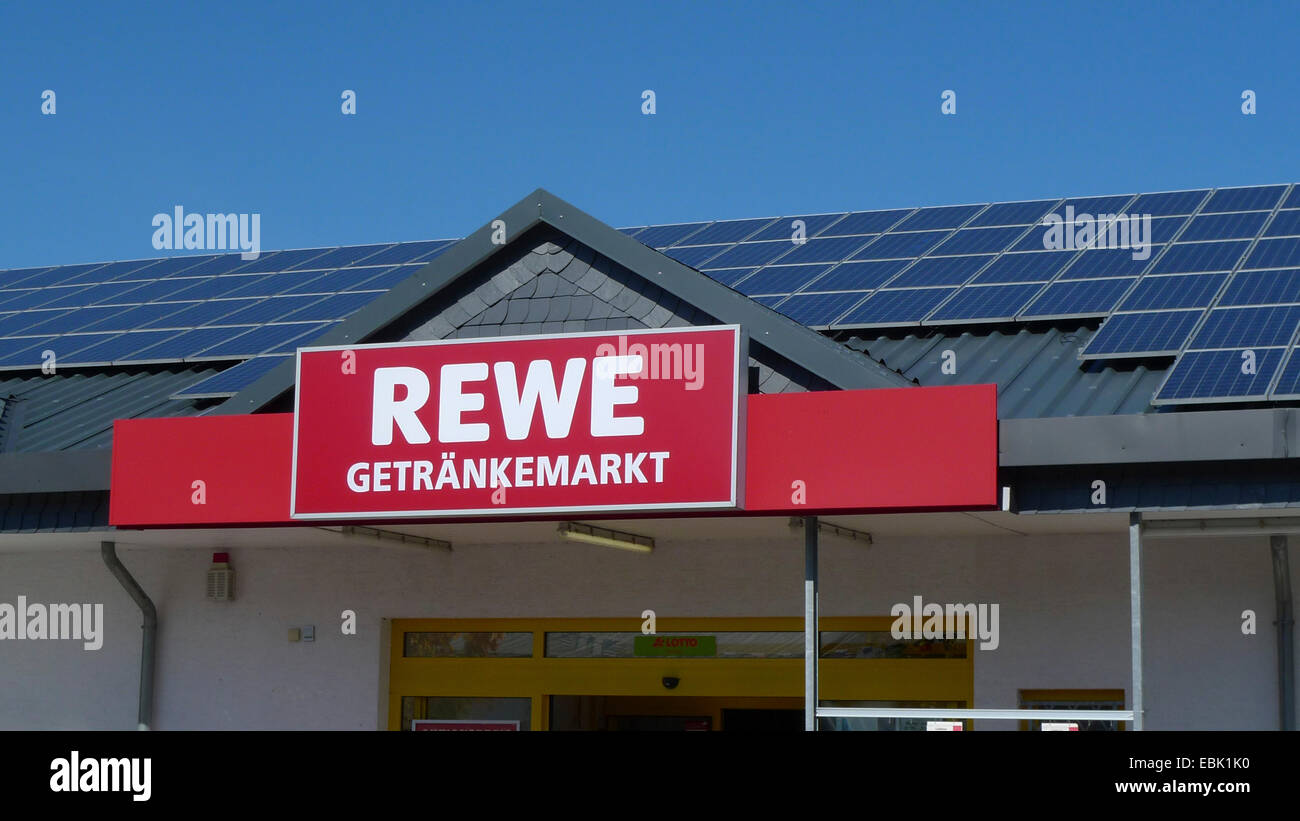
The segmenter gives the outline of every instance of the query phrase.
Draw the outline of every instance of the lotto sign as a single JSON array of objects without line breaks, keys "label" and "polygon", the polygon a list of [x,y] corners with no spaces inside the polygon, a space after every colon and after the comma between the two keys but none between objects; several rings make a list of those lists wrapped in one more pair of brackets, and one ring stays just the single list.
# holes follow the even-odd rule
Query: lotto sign
[{"label": "lotto sign", "polygon": [[566,512],[739,507],[745,343],[739,326],[711,327],[301,349],[298,353],[291,505],[293,519],[369,519]]}]

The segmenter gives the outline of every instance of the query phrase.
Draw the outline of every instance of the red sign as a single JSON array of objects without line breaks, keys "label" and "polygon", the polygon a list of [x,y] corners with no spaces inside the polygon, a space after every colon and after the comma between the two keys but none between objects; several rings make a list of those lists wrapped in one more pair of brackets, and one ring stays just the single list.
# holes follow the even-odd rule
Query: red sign
[{"label": "red sign", "polygon": [[371,519],[589,511],[723,509],[739,507],[742,424],[742,336],[739,326],[709,327],[299,349],[290,516],[295,519]]}]

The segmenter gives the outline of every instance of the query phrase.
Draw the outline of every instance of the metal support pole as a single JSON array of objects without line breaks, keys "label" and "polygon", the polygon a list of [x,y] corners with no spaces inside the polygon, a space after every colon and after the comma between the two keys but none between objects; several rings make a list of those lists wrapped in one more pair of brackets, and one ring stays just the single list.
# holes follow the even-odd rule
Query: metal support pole
[{"label": "metal support pole", "polygon": [[1134,512],[1129,515],[1129,558],[1130,580],[1132,705],[1134,714],[1133,729],[1139,731],[1144,729],[1143,673],[1142,646],[1142,518],[1140,513]]},{"label": "metal support pole", "polygon": [[1277,622],[1276,638],[1277,642],[1279,713],[1280,729],[1291,731],[1296,729],[1294,669],[1294,616],[1288,554],[1288,540],[1286,535],[1271,535],[1270,540],[1275,591]]},{"label": "metal support pole", "polygon": [[816,709],[818,704],[818,660],[819,652],[817,607],[818,603],[818,522],[816,517],[804,517],[805,553],[805,731],[815,731],[817,727]]}]

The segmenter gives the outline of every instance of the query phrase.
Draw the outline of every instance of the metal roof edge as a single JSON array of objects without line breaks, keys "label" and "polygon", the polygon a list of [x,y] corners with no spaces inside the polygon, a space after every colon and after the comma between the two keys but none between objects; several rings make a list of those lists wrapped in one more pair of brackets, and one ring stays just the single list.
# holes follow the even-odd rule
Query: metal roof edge
[{"label": "metal roof edge", "polygon": [[1157,414],[1137,414],[1015,419],[1000,420],[1000,467],[1030,466],[1273,459],[1300,457],[1300,442],[1297,438],[1300,408],[1227,410]]},{"label": "metal roof edge", "polygon": [[[722,322],[745,325],[751,339],[839,388],[910,387],[912,381],[727,287],[618,231],[543,189],[538,189],[419,269],[414,274],[310,344],[314,345],[342,345],[361,341],[402,316],[502,250],[540,222],[553,227]],[[296,365],[291,358],[213,410],[216,415],[257,412],[293,388]],[[511,240],[503,244],[492,243],[493,223],[503,221]]]},{"label": "metal roof edge", "polygon": [[8,453],[0,454],[0,494],[15,494],[55,492],[106,491],[110,489],[111,463],[111,448],[102,448],[97,450]]}]

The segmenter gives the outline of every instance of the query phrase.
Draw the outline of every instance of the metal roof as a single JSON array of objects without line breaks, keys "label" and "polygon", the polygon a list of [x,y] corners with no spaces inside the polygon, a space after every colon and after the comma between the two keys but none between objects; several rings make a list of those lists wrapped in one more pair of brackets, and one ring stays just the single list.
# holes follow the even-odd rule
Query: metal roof
[{"label": "metal roof", "polygon": [[993,383],[998,385],[1000,419],[1151,413],[1157,410],[1150,401],[1166,370],[1145,361],[1120,369],[1099,361],[1080,362],[1075,356],[1096,331],[1085,326],[1073,328],[1021,329],[1016,331],[933,329],[925,336],[850,338],[845,344],[918,381],[922,386]]},{"label": "metal roof", "polygon": [[15,397],[12,401],[23,405],[21,430],[9,432],[7,450],[11,452],[44,452],[74,449],[83,450],[110,447],[113,419],[124,418],[197,415],[210,403],[170,399],[171,394],[216,373],[218,369],[180,366],[160,369],[117,369],[106,372],[84,371],[45,375],[40,373],[10,374],[0,380],[0,397]]}]

